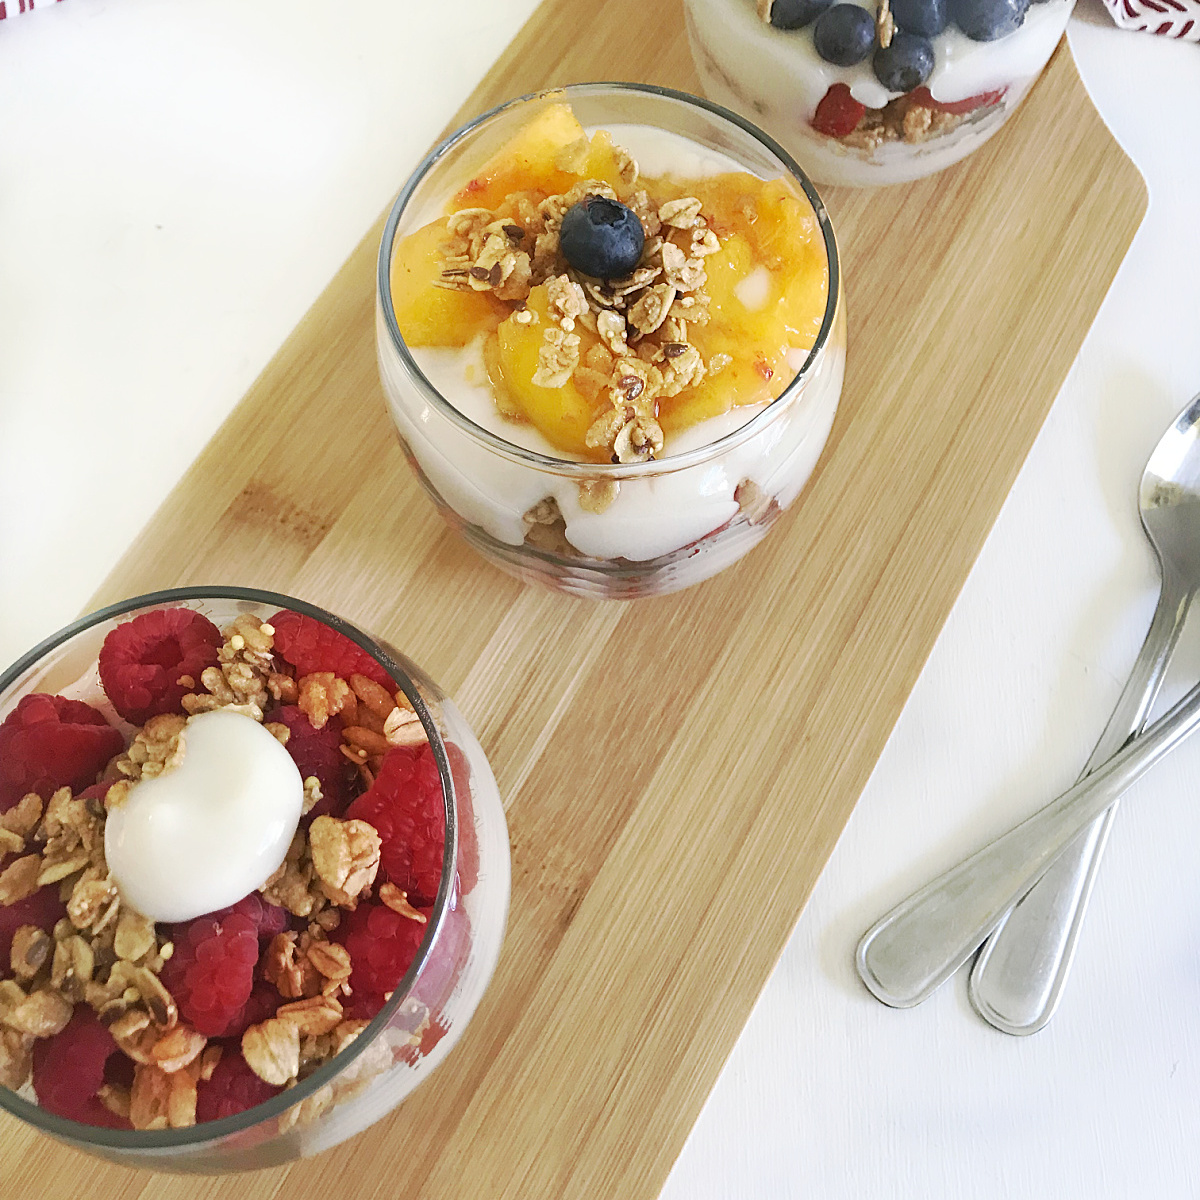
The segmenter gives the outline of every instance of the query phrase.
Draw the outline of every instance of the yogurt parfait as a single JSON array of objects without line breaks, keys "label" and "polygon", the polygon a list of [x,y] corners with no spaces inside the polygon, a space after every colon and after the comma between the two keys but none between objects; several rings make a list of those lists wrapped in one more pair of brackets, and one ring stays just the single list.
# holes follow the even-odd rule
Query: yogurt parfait
[{"label": "yogurt parfait", "polygon": [[684,94],[626,84],[596,84],[517,100],[479,118],[433,151],[401,193],[386,225],[379,260],[377,326],[380,371],[389,406],[411,465],[447,520],[490,560],[513,573],[586,596],[627,597],[670,591],[705,579],[749,551],[803,488],[826,441],[840,395],[846,354],[836,246],[827,214],[812,187],[783,151],[734,115]]},{"label": "yogurt parfait", "polygon": [[821,183],[865,186],[891,184],[924,177],[959,161],[995,133],[1025,96],[1059,43],[1074,5],[1069,0],[803,0],[686,0],[687,30],[694,60],[706,94],[755,120],[786,146],[814,179]]},{"label": "yogurt parfait", "polygon": [[403,1100],[453,1046],[477,1005],[498,957],[507,911],[510,864],[503,812],[487,760],[453,704],[401,656],[320,610],[283,597],[234,589],[194,589],[142,598],[84,618],[0,675],[0,1107],[82,1149],[131,1165],[198,1172],[265,1166],[324,1149],[357,1132]]}]

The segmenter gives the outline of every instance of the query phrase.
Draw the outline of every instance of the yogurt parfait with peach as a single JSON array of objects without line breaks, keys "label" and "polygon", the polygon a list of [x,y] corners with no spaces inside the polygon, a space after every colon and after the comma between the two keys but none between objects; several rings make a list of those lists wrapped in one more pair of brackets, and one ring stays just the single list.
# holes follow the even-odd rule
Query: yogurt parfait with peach
[{"label": "yogurt parfait with peach", "polygon": [[836,246],[826,213],[815,191],[783,151],[746,123],[705,101],[659,89],[611,84],[578,86],[512,102],[470,124],[433,152],[401,193],[387,223],[379,260],[378,347],[383,386],[407,456],[444,516],[485,556],[508,570],[579,594],[624,597],[670,591],[706,578],[746,553],[802,490],[825,443],[841,390],[845,349]]}]

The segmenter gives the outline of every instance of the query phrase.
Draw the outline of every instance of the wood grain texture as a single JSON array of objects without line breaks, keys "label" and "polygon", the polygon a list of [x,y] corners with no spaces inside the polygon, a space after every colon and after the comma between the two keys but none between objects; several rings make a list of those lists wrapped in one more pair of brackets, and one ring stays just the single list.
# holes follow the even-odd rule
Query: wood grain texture
[{"label": "wood grain texture", "polygon": [[[5,1194],[107,1200],[269,1200],[273,1197],[651,1197],[656,1195],[838,837],[1145,211],[1144,186],[1093,110],[1063,47],[1021,112],[973,159],[931,180],[880,192],[828,192],[844,258],[850,346],[844,398],[827,450],[805,494],[757,551],[718,578],[677,596],[627,603],[577,601],[517,583],[484,563],[443,526],[407,468],[390,427],[374,366],[373,269],[381,222],[367,236],[95,597],[96,604],[161,586],[196,582],[260,585],[306,597],[394,640],[455,695],[489,753],[507,804],[514,863],[511,925],[496,979],[459,1049],[406,1107],[350,1143],[313,1160],[247,1177],[211,1180],[151,1176],[92,1162],[3,1119],[0,1168]],[[695,89],[677,1],[611,0],[592,6],[546,0],[463,109],[462,118],[521,91],[588,78],[638,79]]]}]

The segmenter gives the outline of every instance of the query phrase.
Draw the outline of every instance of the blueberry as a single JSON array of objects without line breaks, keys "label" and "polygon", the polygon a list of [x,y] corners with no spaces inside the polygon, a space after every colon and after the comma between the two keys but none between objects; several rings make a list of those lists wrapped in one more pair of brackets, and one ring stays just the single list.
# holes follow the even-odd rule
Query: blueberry
[{"label": "blueberry", "polygon": [[583,274],[604,279],[620,278],[630,273],[637,265],[642,253],[645,235],[641,222],[633,211],[617,201],[594,195],[589,195],[566,211],[561,224],[560,247],[568,263]]},{"label": "blueberry", "polygon": [[777,28],[788,30],[801,28],[812,23],[834,0],[776,0],[771,10],[770,23]]},{"label": "blueberry", "polygon": [[892,0],[890,7],[894,22],[899,29],[928,38],[935,37],[944,31],[949,19],[948,5],[947,0]]},{"label": "blueberry", "polygon": [[1004,37],[1013,32],[1023,23],[1030,0],[952,0],[952,16],[959,29],[969,38],[976,41],[989,41]]},{"label": "blueberry", "polygon": [[925,82],[933,70],[935,61],[934,48],[928,38],[896,30],[889,46],[876,49],[873,58],[873,68],[878,81],[890,91],[907,93]]},{"label": "blueberry", "polygon": [[817,18],[814,28],[814,44],[818,53],[825,61],[844,67],[852,66],[863,60],[870,52],[875,38],[875,20],[871,13],[856,4],[838,3],[829,8]]}]

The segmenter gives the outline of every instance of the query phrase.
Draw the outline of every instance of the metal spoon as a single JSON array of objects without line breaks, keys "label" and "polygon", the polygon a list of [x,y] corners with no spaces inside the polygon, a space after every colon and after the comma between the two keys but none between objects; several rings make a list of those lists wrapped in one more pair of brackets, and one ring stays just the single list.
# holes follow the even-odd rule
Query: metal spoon
[{"label": "metal spoon", "polygon": [[[1081,833],[1005,918],[984,946],[972,969],[969,994],[978,1014],[997,1028],[1014,1035],[1027,1035],[1041,1029],[1054,1015],[1070,970],[1085,910],[1116,809],[1115,803]],[[1190,606],[1200,584],[1200,399],[1198,395],[1166,432],[1149,458],[1138,492],[1141,521],[1159,562],[1162,584],[1159,600],[1144,642],[1113,713],[1083,771],[1082,779],[1116,753],[1131,735],[1143,729]]]},{"label": "metal spoon", "polygon": [[[1051,1016],[1068,969],[1083,912],[1111,818],[1109,810],[1123,790],[1200,723],[1200,684],[1169,713],[1117,755],[1039,813],[910,897],[877,922],[858,944],[857,965],[866,986],[884,1003],[905,1008],[921,1002],[962,964],[1073,841],[1078,840],[1077,872],[1064,871],[1070,891],[1065,903],[1044,903],[1040,911],[1066,923],[1065,934],[1031,922],[1049,951],[1024,954],[1024,961],[1034,965],[1033,1000],[1000,1010],[987,992],[985,1017],[1012,1032],[1033,1032]],[[1193,450],[1200,413],[1199,395],[1165,435],[1147,467],[1139,497],[1143,523],[1160,559],[1164,581],[1161,601],[1130,681],[1088,766],[1100,760],[1145,720],[1194,592],[1193,580],[1200,580],[1200,455]],[[998,964],[1021,962],[1020,952],[992,960]],[[1006,985],[1008,997],[1020,995],[1019,984]],[[1026,1028],[1020,1022],[1031,1015],[1036,1023]]]}]

